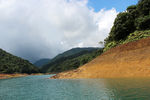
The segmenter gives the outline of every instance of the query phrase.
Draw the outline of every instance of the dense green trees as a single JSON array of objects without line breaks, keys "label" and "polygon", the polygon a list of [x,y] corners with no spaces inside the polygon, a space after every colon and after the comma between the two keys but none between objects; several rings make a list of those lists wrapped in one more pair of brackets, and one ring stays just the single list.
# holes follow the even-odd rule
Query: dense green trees
[{"label": "dense green trees", "polygon": [[25,60],[24,60],[21,58],[14,56],[13,55],[8,53],[5,51],[1,49],[0,50],[0,73],[30,73],[28,74],[32,73],[36,73],[39,72],[39,69],[32,65],[29,61]]},{"label": "dense green trees", "polygon": [[150,14],[150,0],[139,0],[138,4],[137,5],[137,9],[139,13],[140,16],[145,16]]},{"label": "dense green trees", "polygon": [[[118,14],[116,19],[115,20],[114,25],[111,30],[108,37],[105,40],[105,48],[111,47],[113,47],[117,45],[120,41],[125,41],[130,34],[136,31],[147,30],[149,30],[150,28],[150,0],[139,0],[138,4],[136,5],[129,6],[126,11]],[[107,49],[103,49],[105,50]]]},{"label": "dense green trees", "polygon": [[136,21],[136,26],[137,30],[146,30],[150,29],[150,14],[149,16],[145,16],[137,18]]},{"label": "dense green trees", "polygon": [[127,12],[123,12],[123,13],[118,14],[117,18],[115,20],[114,25],[111,30],[110,34],[108,38],[108,41],[112,41],[113,40],[117,41],[123,39],[125,39],[129,34],[129,33],[134,31],[135,30],[134,23],[134,19],[131,15],[131,14]]}]

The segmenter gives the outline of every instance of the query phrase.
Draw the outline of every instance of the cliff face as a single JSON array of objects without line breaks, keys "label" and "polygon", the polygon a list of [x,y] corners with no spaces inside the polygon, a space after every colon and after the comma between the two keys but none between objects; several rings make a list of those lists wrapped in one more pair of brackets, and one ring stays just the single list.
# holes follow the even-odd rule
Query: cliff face
[{"label": "cliff face", "polygon": [[122,45],[116,47],[109,50],[98,57],[92,61],[85,65],[81,67],[76,70],[60,73],[52,77],[53,78],[67,79],[74,78],[112,78],[131,77],[150,77],[150,38],[146,38],[138,41],[132,42]]}]

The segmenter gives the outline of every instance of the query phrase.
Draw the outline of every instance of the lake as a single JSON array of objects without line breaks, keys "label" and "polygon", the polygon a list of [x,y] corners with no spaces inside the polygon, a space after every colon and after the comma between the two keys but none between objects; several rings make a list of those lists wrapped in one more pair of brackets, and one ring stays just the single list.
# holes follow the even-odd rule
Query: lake
[{"label": "lake", "polygon": [[49,75],[40,75],[36,76],[30,76],[15,78],[8,79],[4,79],[0,80],[0,100],[150,100],[150,78],[146,78],[138,79],[139,78],[133,79],[128,78],[122,79],[73,79],[69,80],[65,79],[47,79],[51,76]]}]

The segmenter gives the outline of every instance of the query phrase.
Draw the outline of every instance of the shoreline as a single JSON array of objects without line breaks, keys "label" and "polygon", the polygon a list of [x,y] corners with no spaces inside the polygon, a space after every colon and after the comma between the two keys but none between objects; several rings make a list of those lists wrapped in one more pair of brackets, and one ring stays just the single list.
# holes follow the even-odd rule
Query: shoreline
[{"label": "shoreline", "polygon": [[22,73],[23,74],[18,73],[16,74],[0,74],[0,81],[2,79],[6,79],[19,77],[23,77],[33,75],[51,75],[48,73],[34,73],[30,74]]},{"label": "shoreline", "polygon": [[7,79],[12,78],[21,77],[28,76],[30,74],[0,74],[0,79]]}]

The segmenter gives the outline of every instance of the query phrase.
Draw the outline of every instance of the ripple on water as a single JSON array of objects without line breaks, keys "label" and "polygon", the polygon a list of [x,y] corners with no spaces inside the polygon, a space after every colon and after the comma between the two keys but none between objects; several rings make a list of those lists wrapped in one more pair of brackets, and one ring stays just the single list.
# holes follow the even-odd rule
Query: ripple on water
[{"label": "ripple on water", "polygon": [[150,98],[150,80],[149,78],[137,79],[130,79],[132,78],[126,79],[80,79],[68,80],[62,79],[64,80],[54,79],[48,79],[49,75],[40,75],[38,76],[29,76],[25,77],[8,79],[0,80],[0,100],[149,100]]}]

